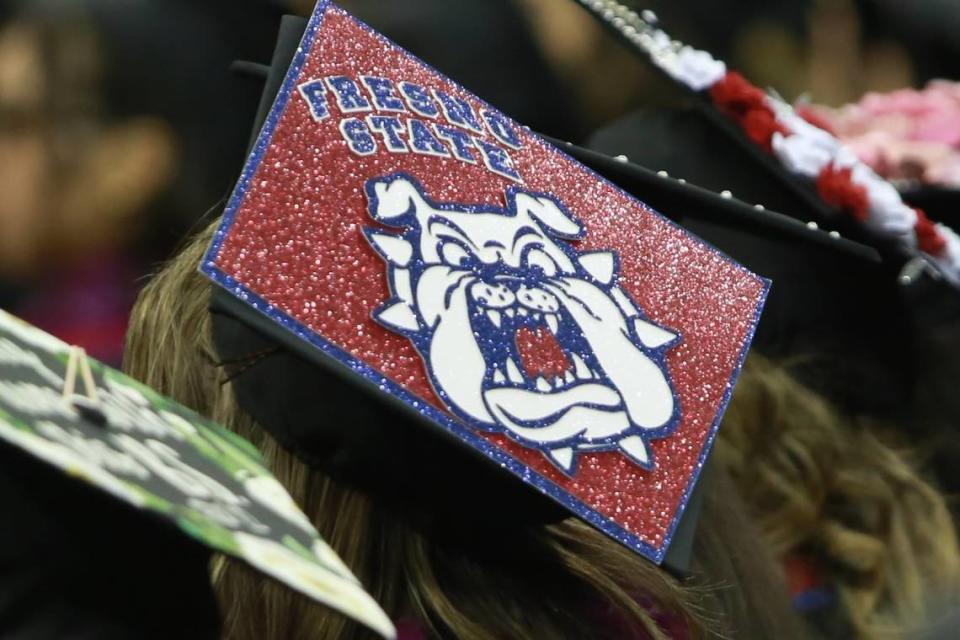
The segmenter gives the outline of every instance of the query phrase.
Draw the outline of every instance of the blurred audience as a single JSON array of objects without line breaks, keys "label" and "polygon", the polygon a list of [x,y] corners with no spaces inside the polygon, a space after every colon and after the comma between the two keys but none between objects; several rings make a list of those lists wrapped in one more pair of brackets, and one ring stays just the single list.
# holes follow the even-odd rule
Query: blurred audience
[{"label": "blurred audience", "polygon": [[[90,354],[118,364],[127,315],[136,293],[137,279],[157,260],[166,256],[188,227],[227,193],[240,165],[259,88],[246,89],[226,73],[231,60],[238,55],[268,55],[275,31],[266,21],[279,13],[265,4],[231,11],[235,20],[220,20],[228,6],[217,13],[215,3],[133,0],[31,0],[9,8],[13,16],[0,29],[0,194],[0,304],[44,329],[87,348]],[[236,17],[245,16],[248,38]]]},{"label": "blurred audience", "polygon": [[[7,0],[0,5],[0,198],[0,305],[114,363],[119,360],[120,340],[139,277],[168,253],[186,230],[227,195],[241,165],[259,90],[257,83],[227,74],[233,59],[268,61],[281,12],[310,13],[313,0],[262,0],[240,3],[223,0]],[[635,56],[597,25],[576,2],[561,0],[344,0],[342,5],[413,52],[533,129],[574,141],[641,104],[670,104],[677,95]],[[935,74],[954,75],[960,67],[950,24],[959,19],[949,0],[926,0],[909,4],[883,0],[651,0],[634,5],[655,10],[676,36],[721,55],[758,82],[775,86],[790,100],[807,93],[819,104],[836,105],[854,101],[867,90],[893,90]]]},{"label": "blurred audience", "polygon": [[814,107],[809,109],[863,160],[881,175],[905,186],[918,184],[960,188],[960,83],[934,80],[922,90],[902,89],[889,93],[869,93],[858,102],[838,109]]}]

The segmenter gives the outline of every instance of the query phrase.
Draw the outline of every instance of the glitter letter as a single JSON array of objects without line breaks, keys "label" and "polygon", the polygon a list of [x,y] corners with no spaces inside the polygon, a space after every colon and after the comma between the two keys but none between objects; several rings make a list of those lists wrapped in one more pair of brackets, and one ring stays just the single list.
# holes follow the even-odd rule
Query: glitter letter
[{"label": "glitter letter", "polygon": [[367,123],[371,131],[380,134],[388,151],[395,153],[404,153],[409,151],[403,139],[397,132],[406,131],[404,126],[397,117],[387,116],[367,116]]},{"label": "glitter letter", "polygon": [[507,152],[499,146],[492,144],[480,139],[475,139],[476,144],[480,150],[487,168],[492,172],[520,183],[523,183],[522,178],[513,166],[512,160]]},{"label": "glitter letter", "polygon": [[440,157],[449,157],[449,153],[445,147],[433,134],[428,127],[426,123],[416,119],[412,119],[408,121],[410,147],[415,153]]},{"label": "glitter letter", "polygon": [[399,112],[405,112],[406,110],[403,103],[396,94],[394,85],[392,81],[386,78],[371,76],[361,76],[361,81],[368,90],[372,97],[375,106],[378,111]]},{"label": "glitter letter", "polygon": [[349,118],[341,121],[339,127],[344,139],[347,143],[349,148],[354,154],[363,156],[375,153],[377,148],[376,142],[370,133],[366,125],[363,121],[356,118]]},{"label": "glitter letter", "polygon": [[361,93],[358,85],[352,78],[345,76],[331,76],[326,78],[326,82],[330,89],[334,92],[339,108],[342,113],[350,113],[370,111],[372,109],[370,104]]},{"label": "glitter letter", "polygon": [[399,86],[401,92],[405,98],[410,109],[414,112],[422,116],[430,118],[436,118],[439,113],[438,109],[425,89],[419,85],[409,82],[401,82]]},{"label": "glitter letter", "polygon": [[475,148],[470,135],[452,127],[434,124],[434,126],[437,136],[449,142],[455,156],[458,160],[472,164],[476,164],[476,158],[471,152],[471,148]]},{"label": "glitter letter", "polygon": [[439,90],[434,90],[434,94],[440,103],[446,118],[450,123],[461,128],[467,129],[479,134],[483,133],[484,129],[472,107],[468,102]]},{"label": "glitter letter", "polygon": [[522,145],[520,140],[507,118],[501,114],[497,112],[489,110],[482,110],[481,114],[486,124],[489,131],[502,143],[514,149],[519,149]]}]

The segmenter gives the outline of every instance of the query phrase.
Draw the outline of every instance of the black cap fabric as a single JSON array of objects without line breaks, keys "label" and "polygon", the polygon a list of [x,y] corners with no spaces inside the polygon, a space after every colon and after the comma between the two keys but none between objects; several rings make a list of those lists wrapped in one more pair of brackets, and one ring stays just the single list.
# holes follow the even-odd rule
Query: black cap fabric
[{"label": "black cap fabric", "polygon": [[220,622],[208,575],[209,549],[184,536],[159,518],[147,517],[94,487],[78,482],[5,442],[0,442],[0,502],[4,510],[4,524],[0,528],[0,625],[5,639],[60,638],[108,640],[134,638],[161,638],[210,639],[220,637]]},{"label": "black cap fabric", "polygon": [[931,219],[945,224],[955,229],[960,229],[960,189],[929,185],[905,188],[901,193],[905,202],[926,212]]},{"label": "black cap fabric", "polygon": [[297,338],[220,289],[214,289],[211,301],[214,340],[226,374],[233,385],[239,405],[278,441],[305,462],[344,483],[371,494],[422,524],[457,521],[474,526],[484,519],[491,528],[500,518],[514,527],[518,522],[537,523],[561,521],[568,514],[557,504],[489,464],[474,451],[436,429],[423,428],[422,418],[359,378],[346,376],[321,355],[311,357],[296,345]]}]

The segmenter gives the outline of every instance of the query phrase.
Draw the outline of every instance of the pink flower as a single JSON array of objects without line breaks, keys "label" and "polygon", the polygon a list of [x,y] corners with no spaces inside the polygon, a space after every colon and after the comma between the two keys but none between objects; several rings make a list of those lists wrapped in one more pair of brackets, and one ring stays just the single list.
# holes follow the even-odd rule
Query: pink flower
[{"label": "pink flower", "polygon": [[922,90],[904,89],[885,94],[869,93],[858,103],[836,109],[825,107],[809,107],[812,112],[829,123],[843,143],[856,153],[859,158],[882,176],[890,179],[960,187],[960,82],[934,81]]}]

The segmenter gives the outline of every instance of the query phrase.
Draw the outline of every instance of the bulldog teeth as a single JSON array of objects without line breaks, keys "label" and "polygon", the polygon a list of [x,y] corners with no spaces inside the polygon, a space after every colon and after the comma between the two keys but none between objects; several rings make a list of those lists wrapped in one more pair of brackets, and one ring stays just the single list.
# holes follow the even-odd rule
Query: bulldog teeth
[{"label": "bulldog teeth", "polygon": [[537,378],[536,384],[536,388],[540,391],[551,391],[552,389],[551,385],[541,376]]},{"label": "bulldog teeth", "polygon": [[524,308],[520,307],[517,312],[518,316],[524,317],[528,315],[528,311]]},{"label": "bulldog teeth", "polygon": [[507,375],[510,381],[515,384],[525,384],[525,380],[518,367],[510,357],[505,361],[505,366],[507,371]]},{"label": "bulldog teeth", "polygon": [[507,308],[504,313],[505,313],[508,318],[513,318],[515,314],[515,310],[512,308]]},{"label": "bulldog teeth", "polygon": [[499,311],[493,310],[487,310],[486,314],[491,323],[494,324],[497,328],[501,328],[501,315]]},{"label": "bulldog teeth", "polygon": [[497,384],[504,384],[506,381],[506,379],[502,372],[496,366],[494,369],[493,381]]},{"label": "bulldog teeth", "polygon": [[572,354],[573,361],[574,361],[576,377],[580,379],[593,379],[593,374],[589,368],[580,356],[576,354]]},{"label": "bulldog teeth", "polygon": [[533,318],[535,321],[539,321],[543,318],[542,317],[541,313],[537,312],[538,313],[534,313]]},{"label": "bulldog teeth", "polygon": [[546,314],[545,317],[548,326],[551,332],[555,335],[558,333],[559,325],[559,321],[558,317],[554,314]]},{"label": "bulldog teeth", "polygon": [[569,384],[575,382],[576,378],[573,372],[569,370],[568,370],[565,375],[565,381]]},{"label": "bulldog teeth", "polygon": [[557,376],[554,380],[554,387],[558,389],[561,388],[565,385],[565,382],[563,378],[559,376]]}]

